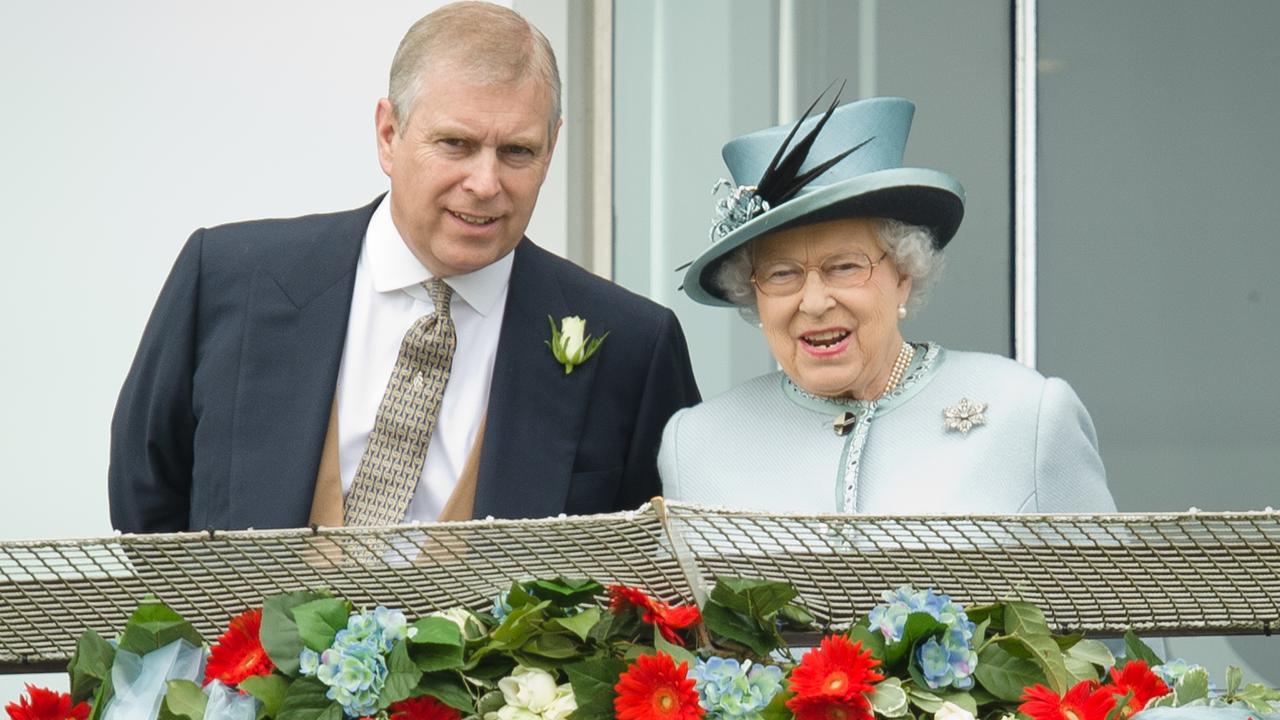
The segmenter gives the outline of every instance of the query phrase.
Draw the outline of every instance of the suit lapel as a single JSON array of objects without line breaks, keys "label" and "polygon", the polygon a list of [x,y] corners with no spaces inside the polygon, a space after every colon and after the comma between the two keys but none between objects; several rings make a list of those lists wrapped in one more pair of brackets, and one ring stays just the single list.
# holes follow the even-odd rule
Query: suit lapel
[{"label": "suit lapel", "polygon": [[343,349],[358,257],[375,203],[365,208],[333,216],[326,226],[321,219],[305,219],[300,230],[308,235],[285,238],[283,250],[255,273],[246,310],[233,435],[230,503],[232,526],[258,528],[300,526],[307,522]]},{"label": "suit lapel", "polygon": [[561,318],[572,313],[559,283],[555,258],[525,238],[516,248],[491,386],[486,431],[479,469],[474,517],[548,517],[563,512],[595,374],[596,362],[584,363],[567,376],[545,343],[550,337],[548,315],[559,324]]}]

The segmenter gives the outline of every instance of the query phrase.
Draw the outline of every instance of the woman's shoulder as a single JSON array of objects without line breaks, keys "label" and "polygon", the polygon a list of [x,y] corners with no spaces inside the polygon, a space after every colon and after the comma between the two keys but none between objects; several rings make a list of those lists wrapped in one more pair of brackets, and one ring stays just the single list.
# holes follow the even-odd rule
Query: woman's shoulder
[{"label": "woman's shoulder", "polygon": [[711,397],[696,405],[678,411],[673,417],[671,422],[683,428],[692,429],[710,426],[722,427],[726,422],[736,422],[748,417],[758,418],[763,406],[785,400],[782,389],[783,373],[774,371],[751,379],[732,387],[719,395]]}]

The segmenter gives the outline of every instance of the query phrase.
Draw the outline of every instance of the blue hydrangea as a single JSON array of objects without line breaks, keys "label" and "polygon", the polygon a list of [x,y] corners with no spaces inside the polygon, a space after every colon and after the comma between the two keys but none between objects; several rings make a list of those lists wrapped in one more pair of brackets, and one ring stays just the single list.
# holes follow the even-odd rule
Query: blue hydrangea
[{"label": "blue hydrangea", "polygon": [[689,676],[694,679],[702,708],[707,711],[707,717],[712,720],[727,719],[757,719],[779,691],[783,682],[783,671],[776,666],[755,664],[748,660],[740,664],[737,660],[718,657],[713,657],[705,661],[700,658],[689,672]]},{"label": "blue hydrangea", "polygon": [[306,648],[299,655],[300,672],[308,677],[313,675],[328,687],[327,697],[338,702],[349,716],[359,717],[374,714],[387,675],[386,656],[397,642],[410,636],[411,632],[403,613],[379,607],[370,612],[354,613],[349,617],[347,627],[338,631],[331,646],[320,654]]},{"label": "blue hydrangea", "polygon": [[1170,687],[1175,687],[1178,682],[1189,672],[1196,669],[1204,670],[1202,666],[1190,663],[1184,659],[1178,658],[1174,658],[1152,668],[1152,671],[1158,676]]},{"label": "blue hydrangea", "polygon": [[503,590],[495,597],[491,613],[499,624],[503,622],[513,609],[509,602],[509,590]]},{"label": "blue hydrangea", "polygon": [[940,638],[929,638],[917,647],[915,657],[916,663],[930,688],[935,689],[951,686],[961,690],[973,687],[972,673],[977,664],[977,656],[972,646],[976,625],[969,620],[962,607],[955,603],[945,594],[936,593],[930,589],[920,590],[904,585],[895,591],[886,591],[882,596],[885,603],[874,607],[868,616],[868,622],[871,629],[880,631],[887,642],[898,642],[903,638],[906,620],[911,613],[926,613],[948,627]]}]

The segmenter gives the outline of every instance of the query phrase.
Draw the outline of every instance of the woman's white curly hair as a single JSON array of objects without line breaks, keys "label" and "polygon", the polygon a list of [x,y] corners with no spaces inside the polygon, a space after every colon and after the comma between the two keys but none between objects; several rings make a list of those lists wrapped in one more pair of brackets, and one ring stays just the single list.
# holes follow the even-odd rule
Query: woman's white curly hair
[{"label": "woman's white curly hair", "polygon": [[[875,218],[875,229],[879,242],[900,272],[912,279],[912,287],[906,306],[909,317],[925,305],[929,292],[941,275],[944,265],[944,255],[934,247],[933,234],[928,228],[885,218]],[[715,273],[713,281],[727,299],[734,303],[743,317],[753,323],[758,321],[755,290],[751,282],[754,263],[753,248],[759,237],[728,253]]]}]

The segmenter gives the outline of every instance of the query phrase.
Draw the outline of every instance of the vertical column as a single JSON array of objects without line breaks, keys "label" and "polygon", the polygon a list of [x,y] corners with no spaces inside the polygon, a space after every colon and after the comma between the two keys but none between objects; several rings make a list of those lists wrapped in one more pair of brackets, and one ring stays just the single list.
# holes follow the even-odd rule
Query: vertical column
[{"label": "vertical column", "polygon": [[1034,368],[1037,362],[1036,324],[1037,234],[1037,26],[1037,0],[1014,0],[1014,171],[1013,194],[1014,218],[1013,237],[1014,251],[1014,288],[1013,319],[1014,356],[1017,361]]}]

